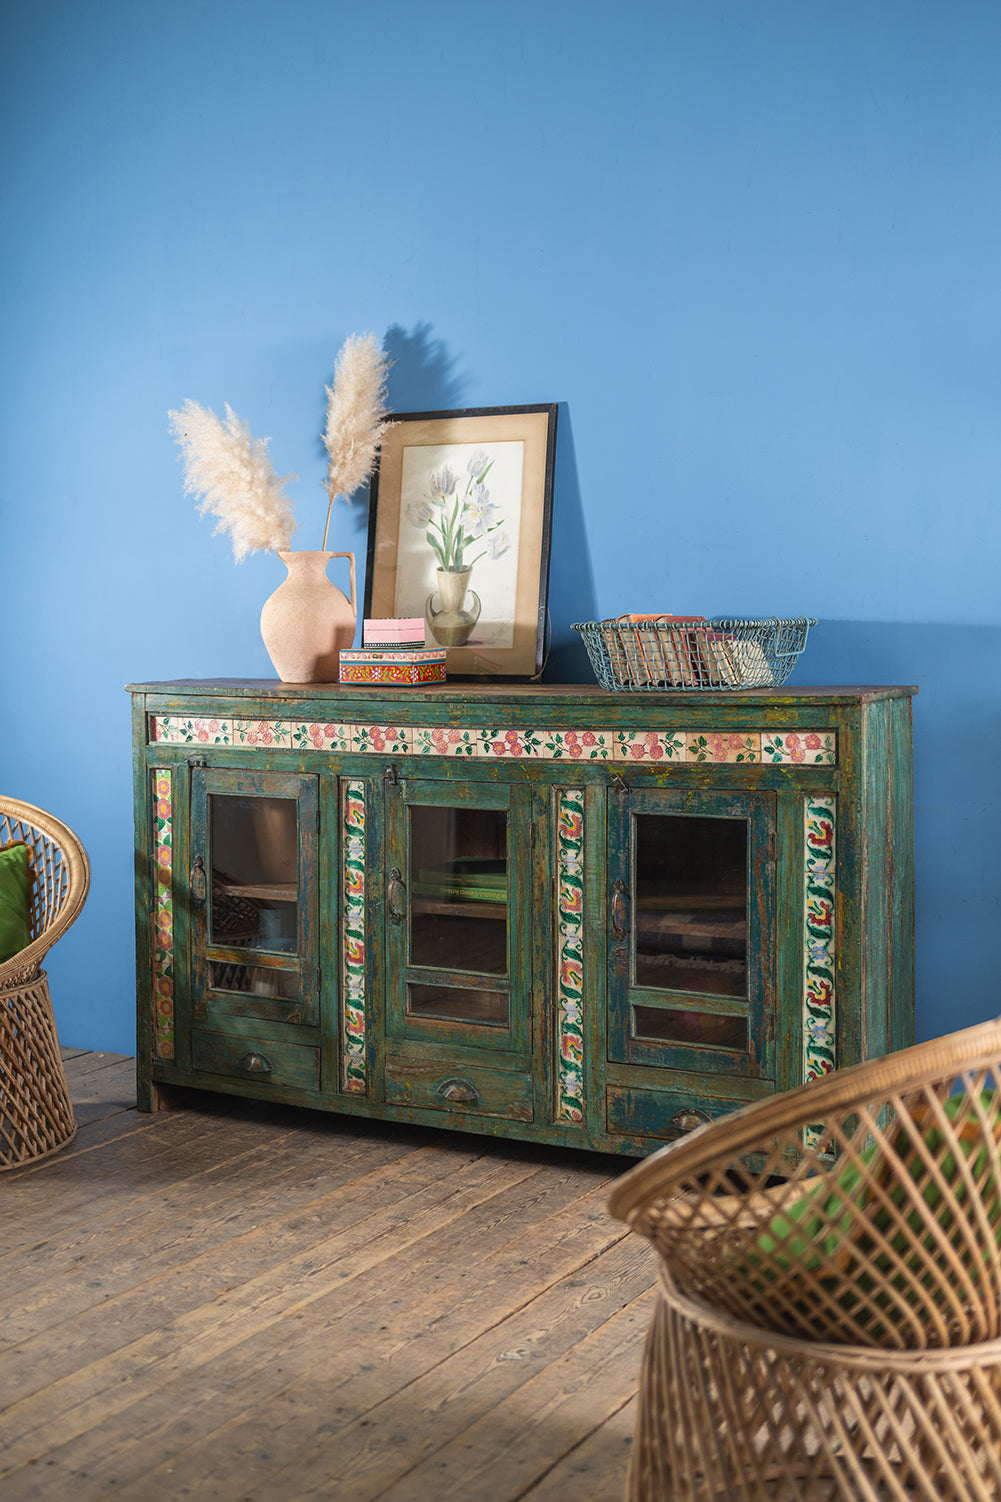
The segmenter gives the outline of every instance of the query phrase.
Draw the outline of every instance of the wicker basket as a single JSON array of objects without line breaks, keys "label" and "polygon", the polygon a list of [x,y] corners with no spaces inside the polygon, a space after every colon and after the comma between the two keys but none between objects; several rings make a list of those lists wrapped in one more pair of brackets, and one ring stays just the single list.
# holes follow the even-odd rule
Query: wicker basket
[{"label": "wicker basket", "polygon": [[612,1212],[654,1243],[678,1291],[736,1320],[782,1335],[885,1350],[957,1347],[1001,1338],[1001,1023],[997,1020],[848,1069],[723,1117],[653,1155],[618,1181],[609,1204]]},{"label": "wicker basket", "polygon": [[814,618],[741,620],[737,619],[658,616],[654,617],[623,616],[616,619],[571,624],[571,628],[581,634],[599,683],[608,690],[655,690],[673,689],[727,691],[784,685],[806,643],[809,628],[817,623]]},{"label": "wicker basket", "polygon": [[0,795],[0,844],[22,841],[29,847],[32,878],[28,919],[30,940],[26,948],[0,964],[0,1172],[50,1155],[72,1140],[76,1126],[59,1048],[46,972],[40,968],[44,957],[79,914],[89,889],[90,876],[88,856],[74,833],[62,821],[35,806]]},{"label": "wicker basket", "polygon": [[717,1502],[737,1498],[768,1502],[996,1502],[1001,1493],[1001,1340],[935,1351],[876,1351],[769,1335],[681,1295],[664,1275],[645,1350],[630,1471],[629,1502]]}]

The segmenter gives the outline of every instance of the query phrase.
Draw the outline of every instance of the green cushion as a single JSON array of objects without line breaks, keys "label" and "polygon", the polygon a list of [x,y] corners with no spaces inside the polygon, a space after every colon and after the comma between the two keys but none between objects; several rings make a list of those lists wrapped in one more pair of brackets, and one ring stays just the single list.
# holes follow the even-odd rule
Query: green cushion
[{"label": "green cushion", "polygon": [[[756,1248],[786,1271],[797,1265],[814,1271],[839,1252],[846,1238],[852,1237],[871,1197],[868,1173],[881,1157],[881,1149],[874,1143],[859,1155],[866,1172],[851,1162],[833,1175],[817,1178],[795,1202],[777,1212],[758,1234]],[[990,1150],[975,1129],[971,1143],[961,1142],[962,1153],[969,1159],[974,1148],[978,1151],[971,1165],[974,1178],[981,1179],[988,1164]],[[993,1128],[1001,1113],[1001,1093],[985,1090],[980,1099],[989,1125]],[[956,1181],[957,1165],[950,1152],[941,1161],[942,1176],[953,1183],[958,1202],[966,1198],[964,1182]],[[953,1121],[966,1104],[966,1095],[956,1095],[943,1101],[943,1113]],[[923,1133],[929,1151],[937,1154],[943,1143],[942,1131],[932,1124]],[[936,1182],[930,1180],[923,1185],[922,1198],[935,1211],[942,1197]],[[918,1153],[907,1154],[898,1142],[898,1150],[914,1177],[925,1173]],[[885,1232],[890,1226],[890,1214],[881,1208],[872,1218],[872,1225]],[[898,1185],[889,1196],[898,1207],[905,1202],[904,1190]],[[910,1122],[905,1130],[912,1138],[920,1130]],[[876,1257],[875,1266],[879,1267],[884,1259]],[[759,1260],[752,1250],[751,1264]],[[898,1245],[899,1238],[891,1237],[891,1244]],[[1001,1225],[995,1230],[1001,1240]]]},{"label": "green cushion", "polygon": [[28,918],[30,877],[28,848],[24,842],[14,842],[0,849],[0,963],[10,959],[27,947],[30,937]]}]

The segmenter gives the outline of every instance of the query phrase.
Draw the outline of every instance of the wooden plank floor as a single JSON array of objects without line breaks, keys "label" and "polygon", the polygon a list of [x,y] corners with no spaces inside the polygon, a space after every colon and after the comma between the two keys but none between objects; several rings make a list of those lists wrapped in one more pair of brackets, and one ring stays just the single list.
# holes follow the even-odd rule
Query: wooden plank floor
[{"label": "wooden plank floor", "polygon": [[606,1214],[607,1187],[629,1161],[199,1095],[177,1110],[153,1116],[136,1113],[133,1060],[67,1048],[64,1052],[79,1128],[75,1142],[53,1158],[0,1176],[0,1496],[7,1502],[176,1502],[182,1498],[415,1502],[618,1502],[623,1496],[641,1348],[653,1301],[654,1255]]}]

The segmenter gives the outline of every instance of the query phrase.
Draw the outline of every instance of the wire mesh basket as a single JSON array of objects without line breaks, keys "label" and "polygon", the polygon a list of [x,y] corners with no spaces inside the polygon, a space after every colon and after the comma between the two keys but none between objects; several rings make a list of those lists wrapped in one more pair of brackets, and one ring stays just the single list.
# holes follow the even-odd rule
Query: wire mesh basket
[{"label": "wire mesh basket", "polygon": [[649,691],[668,689],[728,691],[784,685],[806,643],[809,628],[817,623],[814,618],[745,619],[627,615],[614,619],[571,624],[581,634],[597,678],[604,688]]}]

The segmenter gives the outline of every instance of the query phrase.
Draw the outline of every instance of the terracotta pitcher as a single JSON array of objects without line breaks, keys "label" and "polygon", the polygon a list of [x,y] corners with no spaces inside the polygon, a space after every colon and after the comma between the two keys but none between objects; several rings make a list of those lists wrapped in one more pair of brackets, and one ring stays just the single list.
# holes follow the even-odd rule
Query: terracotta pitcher
[{"label": "terracotta pitcher", "polygon": [[[353,553],[290,551],[277,554],[288,570],[288,576],[264,604],[261,617],[261,630],[264,643],[280,680],[289,683],[331,683],[339,681],[339,652],[351,645],[356,631],[355,557]],[[328,578],[325,571],[331,558],[350,559],[350,601]]]}]

